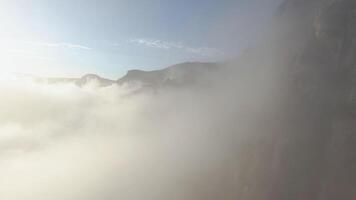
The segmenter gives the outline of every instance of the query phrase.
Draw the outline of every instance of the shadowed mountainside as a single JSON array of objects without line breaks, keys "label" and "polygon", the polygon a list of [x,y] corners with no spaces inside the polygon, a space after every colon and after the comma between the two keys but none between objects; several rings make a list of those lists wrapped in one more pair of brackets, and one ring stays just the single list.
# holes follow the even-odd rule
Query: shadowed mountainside
[{"label": "shadowed mountainside", "polygon": [[[255,139],[241,145],[240,164],[236,165],[233,193],[228,199],[253,200],[301,200],[333,200],[337,199],[352,200],[356,198],[356,104],[355,93],[356,45],[355,41],[356,33],[356,0],[286,0],[280,7],[275,17],[272,30],[262,44],[241,58],[248,66],[277,65],[273,69],[280,71],[280,81],[284,83],[280,90],[282,95],[279,111],[271,116],[262,133]],[[257,64],[256,59],[262,60]]]}]

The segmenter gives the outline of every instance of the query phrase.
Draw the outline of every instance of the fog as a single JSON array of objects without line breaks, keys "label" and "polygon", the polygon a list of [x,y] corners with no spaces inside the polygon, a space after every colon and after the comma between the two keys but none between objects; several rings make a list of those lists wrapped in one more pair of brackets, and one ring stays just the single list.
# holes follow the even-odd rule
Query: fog
[{"label": "fog", "polygon": [[275,81],[262,72],[253,79],[242,73],[239,80],[222,70],[209,78],[209,87],[164,88],[156,92],[146,92],[130,95],[130,88],[122,87],[116,85],[102,88],[89,84],[82,88],[78,87],[73,84],[46,84],[20,80],[2,81],[0,85],[1,100],[0,109],[0,198],[8,200],[54,200],[151,199],[218,199],[233,194],[231,188],[235,181],[234,174],[238,161],[238,145],[255,136],[259,119],[264,119],[275,103],[273,94]]},{"label": "fog", "polygon": [[[204,77],[203,84],[185,87],[163,87],[156,90],[133,91],[130,87],[115,85],[107,87],[98,87],[94,81],[82,87],[67,83],[48,84],[19,79],[0,80],[0,199],[9,200],[159,200],[184,200],[235,199],[241,196],[241,190],[248,191],[240,177],[250,163],[245,160],[260,162],[259,155],[254,151],[246,154],[246,149],[253,149],[261,138],[269,137],[275,130],[274,125],[280,123],[282,107],[286,94],[283,59],[274,59],[278,56],[283,58],[285,51],[276,48],[282,48],[274,44],[274,40],[269,39],[256,51],[240,59],[222,63],[219,69]],[[278,38],[277,34],[269,33],[268,37]],[[243,166],[248,164],[239,172],[239,167]],[[259,164],[253,163],[252,168]]]},{"label": "fog", "polygon": [[[92,75],[77,79],[52,78],[49,82],[23,79],[0,79],[0,200],[208,200],[225,199],[253,200],[266,199],[280,200],[291,199],[354,199],[356,178],[355,172],[355,96],[355,38],[354,9],[356,5],[352,0],[333,1],[329,0],[288,0],[281,4],[270,23],[265,24],[266,30],[251,35],[255,39],[247,43],[254,45],[230,59],[217,64],[211,62],[210,71],[201,66],[189,71],[194,64],[186,63],[174,66],[174,70],[159,70],[152,73],[137,70],[107,87],[100,87],[115,82]],[[217,27],[216,42],[224,46],[226,40],[233,45],[236,34],[226,34]],[[127,82],[141,79],[142,83],[131,87]],[[153,84],[145,88],[145,81]],[[230,17],[231,23],[235,23],[235,17]],[[247,25],[256,25],[252,19]],[[93,78],[104,82],[88,81]],[[64,83],[75,80],[76,84]]]},{"label": "fog", "polygon": [[[184,200],[235,199],[240,195],[236,189],[241,184],[239,168],[250,155],[244,153],[246,147],[273,130],[266,128],[267,121],[275,119],[280,107],[284,86],[281,74],[281,65],[264,51],[252,53],[263,60],[251,59],[221,63],[220,70],[215,71],[206,76],[202,84],[184,87],[163,87],[156,90],[147,89],[137,93],[133,88],[115,85],[100,88],[97,83],[91,82],[82,87],[67,83],[47,84],[20,78],[14,79],[0,79],[0,200],[7,200],[158,200]],[[213,36],[222,47],[235,40],[235,30],[230,30],[230,35],[221,30]],[[235,23],[235,14],[228,22],[224,19],[218,27]],[[269,53],[273,54],[272,46],[268,45]],[[256,23],[254,30],[262,22]],[[231,29],[241,29],[233,25]]]}]

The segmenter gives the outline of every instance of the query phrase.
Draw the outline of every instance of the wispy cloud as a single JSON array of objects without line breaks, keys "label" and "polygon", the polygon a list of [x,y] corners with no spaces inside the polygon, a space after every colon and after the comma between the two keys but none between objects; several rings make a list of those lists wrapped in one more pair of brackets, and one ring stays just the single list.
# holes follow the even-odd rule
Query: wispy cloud
[{"label": "wispy cloud", "polygon": [[41,46],[55,48],[64,48],[75,49],[88,50],[92,50],[92,48],[90,47],[78,44],[68,43],[40,43],[30,42],[29,44]]},{"label": "wispy cloud", "polygon": [[159,40],[151,39],[132,39],[128,41],[131,43],[133,43],[141,45],[148,47],[154,48],[167,49],[168,49],[176,48],[181,49],[186,47],[180,43],[170,42],[163,41]]},{"label": "wispy cloud", "polygon": [[151,48],[155,48],[159,49],[168,50],[175,49],[182,50],[188,53],[196,54],[202,56],[207,56],[220,55],[224,53],[220,50],[214,48],[204,47],[193,47],[176,42],[170,42],[154,39],[150,39],[138,38],[136,39],[131,39],[127,42],[134,44],[143,46]]}]

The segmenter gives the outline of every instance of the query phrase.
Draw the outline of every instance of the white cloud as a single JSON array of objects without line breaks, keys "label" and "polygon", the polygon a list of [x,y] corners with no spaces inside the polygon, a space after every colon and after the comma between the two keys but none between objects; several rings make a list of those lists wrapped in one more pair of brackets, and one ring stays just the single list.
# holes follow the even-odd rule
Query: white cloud
[{"label": "white cloud", "polygon": [[30,42],[30,44],[35,45],[47,47],[60,48],[66,48],[75,49],[88,50],[92,50],[92,48],[90,47],[78,44],[66,43],[38,43]]},{"label": "white cloud", "polygon": [[194,54],[202,56],[207,56],[222,55],[223,53],[222,51],[214,48],[204,47],[193,47],[185,45],[182,43],[174,42],[170,42],[154,39],[149,39],[139,38],[137,39],[130,39],[129,42],[135,44],[151,48],[155,48],[167,50],[176,49],[185,51],[185,52]]},{"label": "white cloud", "polygon": [[153,48],[168,49],[176,48],[180,49],[185,48],[181,43],[168,42],[159,40],[151,39],[130,39],[129,42],[138,44],[149,47]]},{"label": "white cloud", "polygon": [[219,200],[236,193],[230,189],[236,187],[229,174],[239,174],[237,163],[240,144],[254,138],[259,139],[266,134],[265,125],[259,126],[268,116],[269,109],[275,108],[280,101],[274,100],[282,95],[275,95],[274,90],[279,91],[279,87],[275,88],[275,65],[271,65],[254,74],[245,73],[239,77],[229,69],[226,73],[230,75],[215,76],[211,77],[212,84],[209,89],[195,87],[184,89],[163,88],[159,91],[128,95],[132,94],[129,88],[114,86],[103,88],[88,87],[80,88],[70,84],[43,85],[19,80],[8,80],[0,81],[0,92],[1,96],[0,111],[0,197],[5,200],[86,200],[119,199],[132,200],[143,199],[147,200],[180,199],[188,200],[205,199],[207,195]]},{"label": "white cloud", "polygon": [[234,79],[222,85],[226,90],[212,88],[208,90],[195,88],[185,90],[164,89],[157,93],[143,93],[128,97],[126,89],[116,86],[105,88],[79,88],[69,84],[44,85],[16,80],[0,82],[1,103],[0,108],[0,197],[7,200],[48,200],[84,200],[119,199],[131,200],[136,199],[181,199],[190,200],[199,199],[207,192],[194,188],[215,188],[210,195],[224,194],[232,190],[221,183],[229,183],[230,179],[226,179],[226,169],[235,169],[227,160],[237,157],[234,150],[241,140],[240,136],[247,137],[241,133],[254,134],[248,127],[257,127],[247,122],[253,115],[260,116],[260,111],[265,113],[265,109],[258,109],[260,105],[267,106],[268,97],[274,97],[266,87],[265,73],[261,73],[260,78],[246,79],[245,84]]}]

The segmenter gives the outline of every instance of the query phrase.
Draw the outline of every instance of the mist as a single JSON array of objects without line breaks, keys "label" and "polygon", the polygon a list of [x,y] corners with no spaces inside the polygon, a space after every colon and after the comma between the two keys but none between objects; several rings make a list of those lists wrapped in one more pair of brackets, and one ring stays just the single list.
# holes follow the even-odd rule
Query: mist
[{"label": "mist", "polygon": [[[330,199],[354,199],[356,178],[355,171],[355,98],[355,15],[356,2],[348,0],[285,0],[274,10],[279,1],[272,1],[267,11],[258,14],[246,12],[246,22],[234,24],[238,14],[233,6],[229,12],[208,24],[211,29],[207,35],[215,46],[226,50],[230,59],[213,63],[191,61],[152,71],[130,70],[121,78],[114,80],[103,78],[95,74],[88,74],[78,78],[30,78],[0,79],[0,200],[15,200],[196,200],[237,199],[241,200]],[[245,48],[238,46],[244,38],[254,38],[244,44],[252,45]],[[168,55],[174,53],[173,49],[162,47]],[[257,1],[251,8],[262,9]],[[153,40],[159,43],[167,40]],[[243,35],[235,37],[239,31]]]},{"label": "mist", "polygon": [[[244,73],[238,82],[235,76],[229,75],[227,68],[218,72],[218,78],[212,75],[206,78],[210,83],[208,87],[164,88],[156,92],[144,92],[129,96],[131,88],[115,85],[103,88],[90,84],[80,88],[73,84],[48,84],[17,80],[2,82],[0,86],[1,97],[0,112],[0,198],[8,200],[60,200],[65,200],[133,199],[220,199],[233,194],[231,188],[236,180],[233,175],[238,162],[239,143],[243,143],[256,136],[258,120],[265,117],[273,106],[274,79],[266,79],[264,72],[252,79]],[[225,77],[223,82],[220,77]]]},{"label": "mist", "polygon": [[[94,81],[78,85],[59,81],[53,84],[18,78],[0,80],[0,199],[9,200],[148,200],[197,200],[234,199],[241,195],[236,189],[242,182],[240,168],[249,156],[244,152],[247,146],[252,145],[268,132],[273,131],[265,126],[269,118],[273,121],[278,110],[283,87],[280,66],[271,56],[260,53],[260,58],[269,57],[269,61],[245,60],[223,62],[219,63],[219,70],[200,75],[198,84],[181,87],[168,87],[138,91],[134,88],[116,84],[106,87],[101,87]],[[237,47],[230,47],[235,39],[236,30],[247,25],[239,24],[226,30],[214,27],[229,26],[234,23],[235,13],[213,24],[211,28],[216,30],[211,39],[221,47],[228,46],[231,52],[225,52],[234,57]],[[251,29],[255,30],[261,16],[254,19],[255,25]]]}]

